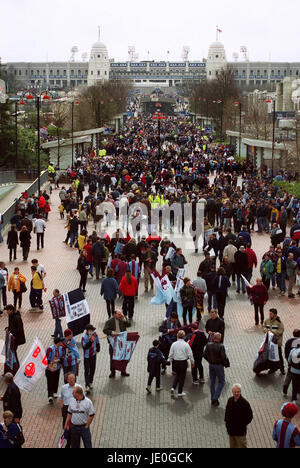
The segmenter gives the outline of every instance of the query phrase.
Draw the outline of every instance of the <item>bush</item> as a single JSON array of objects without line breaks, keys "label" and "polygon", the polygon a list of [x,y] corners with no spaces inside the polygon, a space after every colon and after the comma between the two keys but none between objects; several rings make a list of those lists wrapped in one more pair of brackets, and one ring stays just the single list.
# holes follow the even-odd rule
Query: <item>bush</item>
[{"label": "bush", "polygon": [[290,194],[295,195],[299,200],[300,198],[300,182],[298,181],[299,182],[290,183],[286,181],[280,181],[274,180],[273,183],[274,187],[278,187],[287,192]]}]

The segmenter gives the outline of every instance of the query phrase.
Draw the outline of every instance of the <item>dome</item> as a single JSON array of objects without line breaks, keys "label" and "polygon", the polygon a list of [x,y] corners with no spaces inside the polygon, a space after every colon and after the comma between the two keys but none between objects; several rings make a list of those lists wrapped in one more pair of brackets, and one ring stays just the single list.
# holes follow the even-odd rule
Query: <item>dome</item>
[{"label": "dome", "polygon": [[222,61],[226,60],[226,56],[225,49],[224,45],[220,42],[218,41],[214,42],[209,46],[208,56],[208,60],[217,60]]},{"label": "dome", "polygon": [[107,51],[107,47],[106,46],[103,42],[99,41],[98,41],[94,43],[92,47],[92,51]]}]

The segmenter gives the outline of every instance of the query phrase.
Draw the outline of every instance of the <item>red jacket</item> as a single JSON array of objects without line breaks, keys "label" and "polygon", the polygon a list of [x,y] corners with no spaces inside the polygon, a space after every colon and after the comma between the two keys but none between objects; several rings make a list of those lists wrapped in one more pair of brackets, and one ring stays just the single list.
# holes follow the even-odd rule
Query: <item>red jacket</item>
[{"label": "red jacket", "polygon": [[246,248],[245,251],[248,257],[248,267],[249,269],[253,269],[253,266],[257,267],[257,257],[254,251],[250,248]]},{"label": "red jacket", "polygon": [[123,277],[120,284],[120,290],[123,294],[125,296],[134,296],[137,294],[138,290],[138,283],[135,277],[134,276],[130,277],[132,278],[132,280],[131,284],[128,283],[125,275]]},{"label": "red jacket", "polygon": [[86,249],[87,254],[86,261],[88,262],[92,262],[93,260],[92,253],[91,255],[92,248],[92,244],[85,244],[83,248],[85,251]]},{"label": "red jacket", "polygon": [[262,305],[269,300],[268,291],[265,285],[261,284],[262,285],[257,285],[257,284],[250,288],[247,288],[247,291],[251,296],[253,303],[256,304]]}]

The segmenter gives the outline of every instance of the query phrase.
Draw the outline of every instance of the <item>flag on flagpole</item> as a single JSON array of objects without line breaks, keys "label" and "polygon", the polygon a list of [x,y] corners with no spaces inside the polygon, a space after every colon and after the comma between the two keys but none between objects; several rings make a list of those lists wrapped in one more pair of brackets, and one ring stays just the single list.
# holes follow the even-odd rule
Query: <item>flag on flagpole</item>
[{"label": "flag on flagpole", "polygon": [[43,374],[46,369],[48,364],[46,354],[44,349],[41,343],[38,338],[36,338],[29,352],[18,371],[14,379],[15,384],[21,389],[27,392],[31,392]]}]

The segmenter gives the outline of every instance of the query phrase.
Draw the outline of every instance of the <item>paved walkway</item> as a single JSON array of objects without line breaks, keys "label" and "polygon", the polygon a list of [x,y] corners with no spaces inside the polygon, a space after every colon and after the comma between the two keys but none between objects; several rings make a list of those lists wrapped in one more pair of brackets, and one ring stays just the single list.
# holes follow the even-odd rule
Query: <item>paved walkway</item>
[{"label": "paved walkway", "polygon": [[[237,294],[232,286],[225,314],[226,328],[225,343],[232,366],[226,370],[226,385],[221,396],[219,408],[210,408],[209,382],[198,387],[192,385],[191,376],[189,370],[185,387],[187,395],[184,399],[171,399],[169,392],[172,380],[170,373],[162,378],[163,392],[147,395],[145,389],[147,376],[146,369],[147,352],[154,338],[158,337],[158,327],[164,316],[164,306],[149,306],[151,294],[143,294],[143,285],[140,285],[140,298],[137,302],[132,330],[139,331],[141,338],[128,368],[130,378],[118,377],[114,380],[109,379],[109,364],[108,345],[105,339],[101,341],[101,352],[98,359],[94,391],[89,395],[95,405],[96,415],[91,427],[94,447],[130,447],[180,448],[197,447],[228,447],[228,440],[224,424],[225,405],[231,393],[232,383],[242,383],[243,393],[253,407],[254,419],[248,430],[248,442],[250,447],[273,447],[272,430],[274,420],[279,417],[281,405],[286,401],[282,395],[283,376],[278,374],[256,378],[252,371],[254,359],[264,335],[261,329],[254,328],[253,308],[245,296]],[[29,303],[27,292],[21,312],[25,327],[27,342],[18,352],[20,359],[25,358],[34,338],[38,336],[46,348],[50,344],[54,326],[48,302],[55,287],[64,293],[79,286],[79,275],[76,269],[77,252],[64,244],[64,221],[60,220],[58,209],[58,189],[51,196],[51,211],[45,237],[45,250],[37,252],[34,237],[29,259],[36,257],[47,269],[46,285],[48,290],[44,296],[45,310],[43,314],[28,313]],[[59,405],[56,401],[52,408],[48,403],[44,376],[31,394],[22,393],[24,416],[22,422],[26,438],[26,447],[56,447],[62,431]],[[290,300],[271,291],[268,306],[277,308],[285,327],[285,340],[292,336],[292,329],[300,327],[299,318],[300,298]],[[100,297],[100,283],[93,279],[88,279],[86,296],[91,310],[91,321],[97,328],[99,335],[103,336],[102,330],[106,317],[105,303]],[[253,234],[253,240],[259,259],[270,244],[268,235]],[[188,276],[194,279],[203,255],[191,253],[186,255],[188,262]],[[16,263],[7,263],[10,274],[15,265],[19,266],[22,273],[30,279],[30,263],[22,262],[20,249]],[[7,319],[5,315],[0,320],[0,339],[3,339]],[[9,259],[6,247],[3,243],[0,247],[0,260]],[[82,364],[78,382],[84,384]],[[208,380],[208,366],[204,361],[205,376]],[[1,381],[0,394],[5,389]],[[90,224],[89,233],[94,227]]]}]

